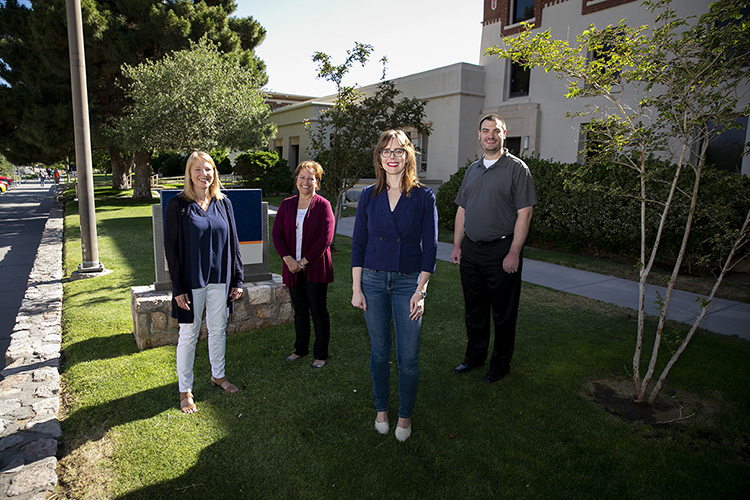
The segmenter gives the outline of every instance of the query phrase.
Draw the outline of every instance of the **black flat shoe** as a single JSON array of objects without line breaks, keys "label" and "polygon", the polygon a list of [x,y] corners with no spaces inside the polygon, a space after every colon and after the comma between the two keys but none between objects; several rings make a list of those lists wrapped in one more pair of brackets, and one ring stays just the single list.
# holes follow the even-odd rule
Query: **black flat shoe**
[{"label": "black flat shoe", "polygon": [[509,373],[510,369],[509,367],[503,370],[497,371],[492,371],[492,370],[487,373],[483,379],[484,382],[491,383],[496,382],[500,380]]},{"label": "black flat shoe", "polygon": [[473,369],[474,367],[469,365],[465,363],[461,363],[455,368],[454,369],[454,373],[458,374],[467,373]]}]

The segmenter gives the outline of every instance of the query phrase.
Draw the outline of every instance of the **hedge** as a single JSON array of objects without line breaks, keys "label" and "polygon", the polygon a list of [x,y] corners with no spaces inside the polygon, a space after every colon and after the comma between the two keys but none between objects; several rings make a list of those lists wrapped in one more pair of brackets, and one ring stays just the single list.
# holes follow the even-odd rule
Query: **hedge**
[{"label": "hedge", "polygon": [[[564,164],[530,157],[524,159],[532,173],[538,197],[528,241],[530,245],[557,248],[563,250],[638,256],[640,236],[640,204],[633,195],[638,193],[639,184],[636,176],[623,169],[602,167],[587,169],[578,164]],[[726,256],[733,232],[740,228],[750,206],[750,180],[747,176],[725,172],[711,168],[704,171],[685,263],[688,270],[696,270],[696,266],[704,266],[704,270],[714,268]],[[670,211],[660,245],[658,261],[670,265],[675,261],[681,242],[685,217],[689,208],[687,197],[678,194]],[[464,166],[439,188],[437,196],[439,223],[442,227],[453,229],[456,208],[454,200],[466,170]],[[659,199],[665,195],[671,175],[671,166],[652,160],[653,176],[647,185],[648,192],[657,194]],[[647,241],[652,241],[658,226],[662,207],[650,202],[647,218]],[[681,175],[679,185],[682,190],[690,192],[695,178],[693,170],[687,169]],[[573,189],[570,185],[573,178],[589,185],[598,184],[602,189]],[[617,189],[621,195],[610,195],[611,189]],[[743,256],[749,252],[745,247]]]},{"label": "hedge", "polygon": [[243,178],[248,186],[262,189],[265,196],[276,194],[289,193],[293,190],[294,184],[293,178],[286,160],[279,157],[278,153],[265,151],[252,151],[238,156],[235,161],[235,173]]}]

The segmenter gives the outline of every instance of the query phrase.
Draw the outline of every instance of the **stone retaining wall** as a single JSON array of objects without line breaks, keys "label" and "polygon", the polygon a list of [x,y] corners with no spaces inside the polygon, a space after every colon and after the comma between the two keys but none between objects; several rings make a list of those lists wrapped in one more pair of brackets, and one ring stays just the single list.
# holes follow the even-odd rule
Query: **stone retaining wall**
[{"label": "stone retaining wall", "polygon": [[55,204],[50,213],[27,284],[27,290],[16,318],[9,347],[5,355],[7,364],[1,373],[3,378],[0,382],[0,499],[27,500],[43,500],[53,495],[57,482],[56,468],[57,462],[56,456],[61,429],[58,417],[60,406],[60,380],[61,316],[63,289],[62,284],[62,242],[63,220],[61,207]]},{"label": "stone retaining wall", "polygon": [[[281,276],[272,275],[272,280],[245,284],[243,296],[235,304],[234,312],[229,318],[226,332],[229,334],[293,322],[293,311],[288,290],[283,284]],[[166,345],[177,345],[179,323],[171,316],[171,291],[156,290],[154,286],[131,287],[131,309],[133,318],[135,342],[140,350]],[[201,330],[200,339],[207,338],[205,319]]]}]

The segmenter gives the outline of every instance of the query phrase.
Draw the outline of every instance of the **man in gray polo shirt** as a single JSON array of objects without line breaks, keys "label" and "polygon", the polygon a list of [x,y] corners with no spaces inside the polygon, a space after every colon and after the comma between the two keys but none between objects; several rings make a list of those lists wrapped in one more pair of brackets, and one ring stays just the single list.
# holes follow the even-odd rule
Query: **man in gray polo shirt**
[{"label": "man in gray polo shirt", "polygon": [[479,142],[484,153],[483,158],[469,165],[455,202],[458,206],[455,221],[454,245],[451,257],[454,263],[459,264],[465,303],[465,318],[468,340],[464,361],[455,368],[454,373],[465,373],[485,363],[490,342],[490,315],[495,320],[495,339],[488,372],[483,380],[487,382],[495,382],[503,378],[510,370],[510,362],[514,349],[516,321],[520,295],[523,246],[527,237],[534,208],[537,202],[532,176],[526,164],[518,158],[510,154],[504,146],[507,130],[505,122],[498,115],[490,114],[481,119],[479,129]]}]

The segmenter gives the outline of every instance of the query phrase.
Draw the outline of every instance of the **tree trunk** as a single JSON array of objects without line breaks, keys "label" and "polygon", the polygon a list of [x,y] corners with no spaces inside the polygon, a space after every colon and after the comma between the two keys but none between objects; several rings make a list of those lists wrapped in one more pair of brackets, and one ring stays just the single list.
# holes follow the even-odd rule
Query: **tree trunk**
[{"label": "tree trunk", "polygon": [[119,149],[111,146],[109,149],[112,172],[112,188],[122,190],[127,189],[127,181],[130,165],[129,159],[124,156],[123,152]]},{"label": "tree trunk", "polygon": [[150,182],[151,168],[150,164],[151,154],[150,152],[137,151],[134,153],[135,157],[135,164],[133,186],[133,199],[152,199]]}]

